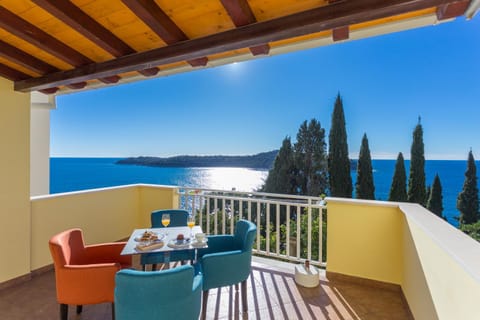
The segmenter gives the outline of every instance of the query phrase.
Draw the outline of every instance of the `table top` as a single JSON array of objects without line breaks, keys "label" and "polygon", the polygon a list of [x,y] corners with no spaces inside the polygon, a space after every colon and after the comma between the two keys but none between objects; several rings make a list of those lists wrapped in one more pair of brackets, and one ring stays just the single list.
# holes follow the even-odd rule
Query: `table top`
[{"label": "table top", "polygon": [[[191,242],[196,240],[191,239],[187,245],[179,247],[171,247],[167,244],[171,241],[175,241],[178,234],[183,234],[186,239],[190,237],[191,232],[189,227],[185,226],[186,227],[178,227],[156,228],[135,229],[132,233],[128,241],[122,251],[120,255],[128,255],[148,253],[157,252],[169,252],[177,250],[193,250],[199,248],[205,248],[209,246],[206,243],[202,246],[193,246]],[[140,250],[136,248],[139,243],[138,240],[145,231],[151,231],[157,233],[160,238],[164,235],[166,235],[162,240],[164,244],[162,247],[151,250]],[[202,230],[200,226],[194,226],[192,232],[194,236],[197,233],[202,233]]]}]

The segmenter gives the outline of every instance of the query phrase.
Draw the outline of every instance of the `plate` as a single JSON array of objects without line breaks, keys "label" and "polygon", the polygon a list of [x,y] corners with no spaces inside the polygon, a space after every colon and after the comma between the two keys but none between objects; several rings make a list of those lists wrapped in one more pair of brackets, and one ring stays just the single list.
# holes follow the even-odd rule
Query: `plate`
[{"label": "plate", "polygon": [[[165,238],[165,234],[155,234],[157,235],[157,239],[155,240],[153,240],[153,242],[157,242],[161,241]],[[142,242],[141,237],[142,239],[142,235],[139,235],[134,238],[134,241],[138,242]],[[150,240],[145,240],[148,241],[152,241]]]},{"label": "plate", "polygon": [[200,248],[206,246],[208,242],[208,239],[203,240],[205,241],[201,241],[193,240],[191,243],[191,245],[194,247]]},{"label": "plate", "polygon": [[169,241],[167,245],[172,248],[185,248],[190,246],[190,239],[179,240],[173,239]]}]

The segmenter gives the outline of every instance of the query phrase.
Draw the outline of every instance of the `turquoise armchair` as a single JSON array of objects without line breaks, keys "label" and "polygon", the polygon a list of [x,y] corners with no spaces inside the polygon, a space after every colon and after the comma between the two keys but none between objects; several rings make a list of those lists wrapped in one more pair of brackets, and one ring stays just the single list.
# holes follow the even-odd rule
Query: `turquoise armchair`
[{"label": "turquoise armchair", "polygon": [[202,288],[203,292],[202,309],[202,319],[206,318],[206,310],[209,289],[233,285],[238,289],[238,283],[241,283],[242,306],[245,313],[248,308],[247,304],[246,283],[251,271],[251,265],[252,249],[256,234],[257,226],[251,222],[246,220],[239,220],[236,224],[234,235],[220,235],[208,237],[208,248],[199,250],[198,255],[198,262],[196,266],[203,275],[203,283]]},{"label": "turquoise armchair", "polygon": [[186,265],[171,269],[159,271],[150,271],[122,270],[116,274],[115,301],[115,316],[116,320],[142,320],[183,319],[187,320],[198,319],[200,314],[201,300],[202,276],[194,274],[194,269],[191,265]]},{"label": "turquoise armchair", "polygon": [[[170,214],[170,222],[169,227],[187,226],[187,219],[189,214],[187,210],[171,209],[166,210],[159,210],[151,212],[151,228],[164,228],[161,222],[162,218],[162,215],[167,213]],[[148,264],[152,264],[152,269],[155,271],[157,264],[166,262],[165,259],[165,253],[161,252],[153,252],[151,253],[145,253],[141,255],[141,264],[145,271],[145,266]],[[169,261],[177,261],[194,260],[194,250],[177,250],[170,253]]]}]

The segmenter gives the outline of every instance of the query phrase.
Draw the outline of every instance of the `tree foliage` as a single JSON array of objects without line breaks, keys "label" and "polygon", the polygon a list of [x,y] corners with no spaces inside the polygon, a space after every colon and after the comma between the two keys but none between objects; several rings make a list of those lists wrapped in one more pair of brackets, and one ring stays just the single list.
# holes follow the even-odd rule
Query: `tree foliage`
[{"label": "tree foliage", "polygon": [[310,122],[304,121],[298,130],[296,143],[292,146],[289,137],[285,138],[281,148],[275,160],[273,168],[269,172],[267,179],[261,190],[265,192],[306,195],[318,196],[324,193],[328,186],[325,135],[325,131],[317,120],[313,119]]},{"label": "tree foliage", "polygon": [[269,172],[262,191],[274,193],[289,194],[294,194],[296,190],[295,176],[296,172],[294,164],[294,153],[290,137],[286,137],[283,141],[280,149],[275,159],[273,167]]},{"label": "tree foliage", "polygon": [[457,201],[457,208],[460,212],[460,217],[459,221],[461,225],[466,224],[471,224],[476,223],[479,219],[479,201],[477,181],[476,172],[476,166],[472,151],[470,150],[468,157],[467,165],[467,169],[465,173],[465,178],[462,190],[458,196]]},{"label": "tree foliage", "polygon": [[350,161],[348,154],[347,134],[345,124],[345,119],[342,100],[339,93],[336,99],[332,116],[331,128],[329,134],[328,160],[329,183],[331,196],[338,197],[343,197],[352,198],[352,185]]},{"label": "tree foliage", "polygon": [[424,145],[423,140],[423,130],[419,118],[419,122],[415,128],[413,132],[413,140],[411,150],[410,171],[408,185],[408,201],[425,205],[426,199],[425,169]]},{"label": "tree foliage", "polygon": [[444,218],[443,213],[443,203],[442,188],[439,176],[440,175],[436,174],[432,185],[430,190],[428,199],[427,204],[427,209],[429,210],[438,216],[442,218]]},{"label": "tree foliage", "polygon": [[324,193],[327,187],[327,169],[325,135],[325,131],[316,119],[312,119],[308,124],[306,120],[301,125],[297,134],[297,141],[294,147],[294,161],[297,174],[297,190],[299,194],[305,195],[318,196]]},{"label": "tree foliage", "polygon": [[356,187],[356,198],[361,199],[375,199],[374,194],[375,190],[373,178],[373,172],[370,153],[367,136],[364,134],[361,145],[357,167],[357,179],[355,187]]},{"label": "tree foliage", "polygon": [[480,221],[475,222],[477,223],[469,224],[464,224],[460,225],[460,229],[474,239],[480,242]]},{"label": "tree foliage", "polygon": [[407,201],[406,180],[406,173],[403,154],[400,152],[397,157],[394,173],[391,186],[388,201],[396,201],[403,202]]}]

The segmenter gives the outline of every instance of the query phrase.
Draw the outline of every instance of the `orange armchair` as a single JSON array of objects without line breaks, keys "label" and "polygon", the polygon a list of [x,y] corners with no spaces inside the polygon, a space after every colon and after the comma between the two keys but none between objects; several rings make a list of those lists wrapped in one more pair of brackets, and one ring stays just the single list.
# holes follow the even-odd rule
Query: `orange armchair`
[{"label": "orange armchair", "polygon": [[68,305],[77,305],[77,314],[82,312],[82,306],[88,304],[93,304],[111,302],[113,311],[115,276],[116,272],[123,268],[130,267],[131,263],[131,256],[121,256],[120,253],[125,245],[125,242],[121,242],[109,243],[85,246],[83,235],[81,229],[71,229],[53,236],[49,241],[49,247],[53,259],[55,271],[57,299],[60,305],[60,320],[67,320],[68,316]]}]

